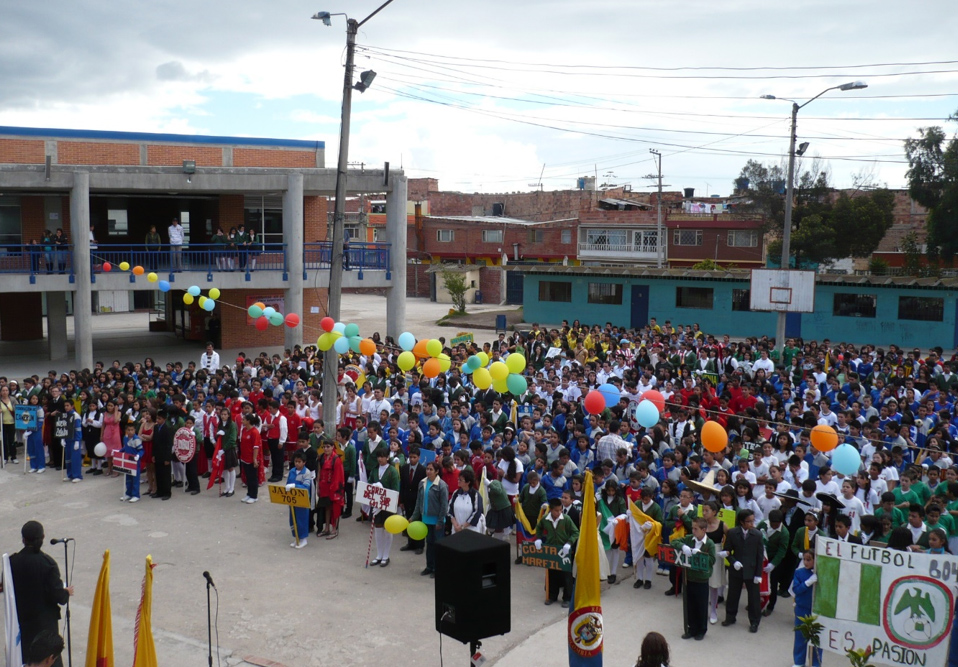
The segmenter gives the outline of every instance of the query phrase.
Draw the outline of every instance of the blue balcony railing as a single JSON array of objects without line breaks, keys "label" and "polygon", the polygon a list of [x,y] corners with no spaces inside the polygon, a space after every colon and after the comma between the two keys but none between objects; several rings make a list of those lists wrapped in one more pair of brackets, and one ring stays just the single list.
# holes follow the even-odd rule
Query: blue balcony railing
[{"label": "blue balcony railing", "polygon": [[69,275],[72,283],[74,273],[73,268],[73,254],[71,245],[47,246],[41,244],[37,245],[11,245],[5,244],[0,247],[0,274],[43,275]]},{"label": "blue balcony railing", "polygon": [[[390,271],[390,244],[384,243],[363,243],[351,242],[344,258],[344,267],[348,270],[355,270]],[[331,242],[304,243],[304,264],[306,269],[326,269],[330,268],[332,246]]]},{"label": "blue balcony railing", "polygon": [[127,262],[132,266],[142,266],[145,271],[162,273],[190,271],[210,273],[272,271],[287,272],[286,244],[257,244],[248,248],[234,249],[224,248],[223,244],[193,244],[176,247],[163,244],[158,249],[144,245],[100,245],[91,251],[94,274],[100,273],[105,262],[111,263],[115,271],[122,262]]}]

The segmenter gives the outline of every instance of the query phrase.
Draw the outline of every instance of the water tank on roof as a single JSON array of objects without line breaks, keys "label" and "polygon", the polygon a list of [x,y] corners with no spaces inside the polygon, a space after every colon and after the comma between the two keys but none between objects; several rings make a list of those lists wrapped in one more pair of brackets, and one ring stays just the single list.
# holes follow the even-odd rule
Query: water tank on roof
[{"label": "water tank on roof", "polygon": [[735,186],[737,191],[745,191],[749,189],[750,185],[750,179],[743,177],[735,179]]},{"label": "water tank on roof", "polygon": [[504,215],[504,203],[493,203],[492,208],[492,215],[500,217]]},{"label": "water tank on roof", "polygon": [[684,195],[686,199],[690,199],[694,197],[694,193],[695,189],[693,188],[684,188]]}]

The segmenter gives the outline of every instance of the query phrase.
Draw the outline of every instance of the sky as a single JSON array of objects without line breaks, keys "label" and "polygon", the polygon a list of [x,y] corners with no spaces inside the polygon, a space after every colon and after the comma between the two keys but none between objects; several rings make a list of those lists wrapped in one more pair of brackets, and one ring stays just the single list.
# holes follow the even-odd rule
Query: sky
[{"label": "sky", "polygon": [[[787,154],[791,105],[788,101],[760,99],[763,94],[803,102],[830,87],[851,81],[865,81],[867,90],[829,91],[798,113],[798,141],[811,143],[805,157],[821,157],[835,187],[851,187],[860,180],[895,188],[905,187],[907,166],[902,141],[922,127],[940,125],[951,135],[958,127],[946,119],[958,109],[958,15],[951,0],[924,0],[911,6],[886,0],[798,0],[789,4],[762,0],[590,0],[453,1],[395,0],[359,29],[355,75],[370,68],[379,75],[366,93],[353,92],[349,163],[401,166],[409,176],[438,178],[442,190],[501,192],[571,189],[580,175],[645,192],[654,188],[656,165],[649,149],[660,151],[665,189],[695,188],[696,195],[727,194],[747,159],[780,163]],[[268,137],[326,141],[326,167],[335,167],[338,151],[346,35],[345,16],[333,16],[329,27],[310,17],[321,9],[362,20],[384,0],[273,0],[113,2],[105,0],[6,2],[0,27],[0,125]]]}]

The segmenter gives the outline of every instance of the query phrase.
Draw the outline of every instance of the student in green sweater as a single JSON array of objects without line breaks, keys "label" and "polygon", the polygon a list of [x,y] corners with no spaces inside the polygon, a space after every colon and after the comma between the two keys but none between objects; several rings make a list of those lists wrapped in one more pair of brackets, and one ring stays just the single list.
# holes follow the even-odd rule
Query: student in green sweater
[{"label": "student in green sweater", "polygon": [[[549,501],[549,512],[537,523],[535,547],[539,549],[546,545],[558,548],[560,556],[572,560],[572,549],[579,536],[579,532],[573,520],[567,515],[563,513],[561,499],[555,497]],[[563,593],[562,607],[567,609],[570,603],[573,583],[571,568],[567,570],[547,570],[548,578],[548,597],[544,604],[550,605],[557,601],[560,587]]]},{"label": "student in green sweater", "polygon": [[700,517],[692,520],[691,534],[671,541],[671,546],[688,558],[702,554],[706,556],[707,566],[706,570],[687,568],[685,574],[686,585],[684,591],[687,613],[687,625],[681,638],[703,640],[707,631],[709,615],[709,582],[716,559],[715,543],[706,536],[708,522]]},{"label": "student in green sweater", "polygon": [[[373,485],[377,484],[394,491],[399,492],[400,486],[399,474],[396,468],[389,463],[390,453],[384,444],[374,451],[377,464],[373,469],[367,471],[369,484]],[[371,566],[378,565],[385,568],[389,563],[389,554],[394,535],[385,531],[384,527],[386,519],[394,514],[385,510],[379,510],[374,516],[374,528],[377,550],[377,558],[369,562]]]},{"label": "student in green sweater", "polygon": [[782,510],[776,509],[770,512],[766,520],[759,523],[758,528],[762,535],[768,562],[764,569],[769,575],[770,596],[763,615],[767,617],[773,612],[781,582],[781,578],[786,572],[787,568],[780,567],[788,552],[790,539],[788,531],[783,524],[784,516]]},{"label": "student in green sweater", "polygon": [[540,482],[539,474],[534,471],[530,471],[527,476],[527,484],[521,489],[518,500],[524,514],[530,525],[535,525],[539,520],[541,509],[548,504],[547,492]]},{"label": "student in green sweater", "polygon": [[352,440],[350,428],[340,427],[336,433],[336,449],[342,451],[344,477],[345,481],[344,487],[345,503],[344,511],[340,518],[349,518],[352,514],[354,486],[358,473],[358,461],[357,452]]},{"label": "student in green sweater", "polygon": [[900,478],[899,483],[893,491],[895,498],[895,507],[906,511],[911,504],[920,504],[924,505],[919,494],[913,487],[914,474],[907,470]]},{"label": "student in green sweater", "polygon": [[903,510],[895,506],[896,500],[894,492],[887,491],[881,494],[881,506],[875,510],[874,515],[880,519],[887,514],[891,517],[893,529],[902,526],[906,521],[906,516]]},{"label": "student in green sweater", "polygon": [[239,465],[237,446],[237,423],[232,419],[229,408],[223,407],[220,411],[219,429],[217,433],[223,458],[223,471],[221,477],[226,486],[226,490],[220,493],[221,497],[233,497],[236,477],[236,469]]}]

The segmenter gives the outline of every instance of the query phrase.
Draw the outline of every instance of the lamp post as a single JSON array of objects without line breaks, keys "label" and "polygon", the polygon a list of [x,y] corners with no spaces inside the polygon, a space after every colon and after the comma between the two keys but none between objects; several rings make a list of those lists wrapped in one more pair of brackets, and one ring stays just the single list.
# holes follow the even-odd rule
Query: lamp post
[{"label": "lamp post", "polygon": [[[787,188],[785,206],[785,217],[782,241],[781,266],[782,270],[790,270],[790,240],[791,236],[796,148],[797,115],[799,110],[826,93],[833,90],[846,91],[867,88],[867,83],[856,81],[827,88],[802,104],[783,98],[779,98],[773,95],[763,95],[760,99],[773,100],[782,99],[792,102],[792,107],[787,180]],[[781,352],[784,348],[787,311],[779,311],[776,330],[776,348]],[[803,144],[802,154],[808,144]]]},{"label": "lamp post", "polygon": [[[367,89],[375,77],[375,71],[364,72],[359,83],[353,85],[354,53],[358,29],[394,0],[387,0],[361,22],[350,18],[344,13],[317,12],[312,18],[321,21],[327,26],[331,25],[331,16],[347,16],[347,44],[341,118],[341,127],[336,184],[333,226],[331,241],[331,254],[327,314],[338,322],[341,314],[343,269],[343,246],[346,190],[347,186],[348,149],[350,129],[352,91],[354,87],[362,93]],[[323,380],[323,421],[330,429],[335,427],[337,396],[338,354],[331,349],[325,354]]]}]

